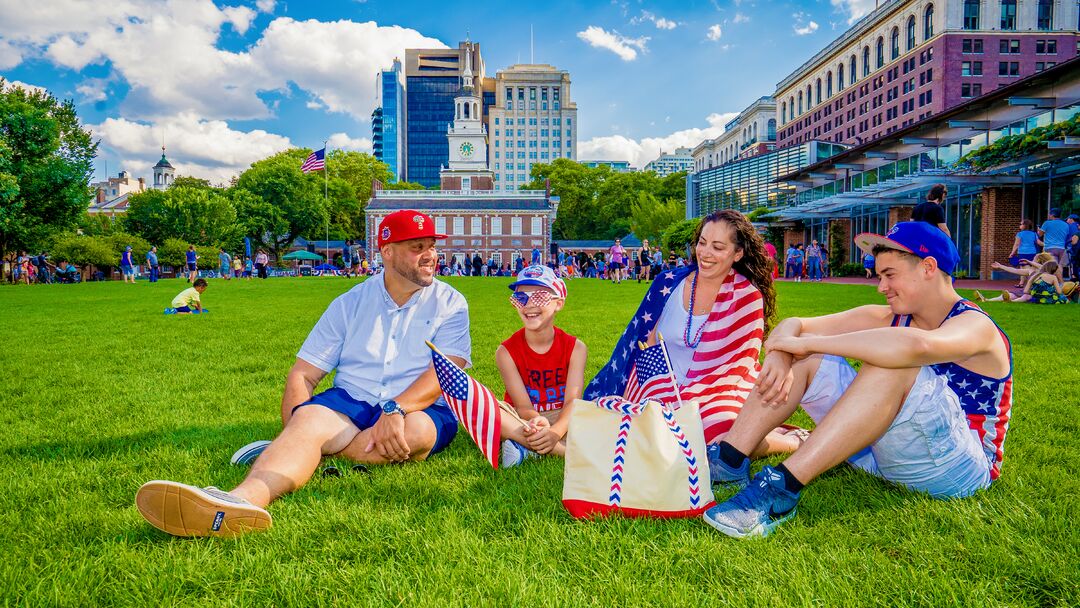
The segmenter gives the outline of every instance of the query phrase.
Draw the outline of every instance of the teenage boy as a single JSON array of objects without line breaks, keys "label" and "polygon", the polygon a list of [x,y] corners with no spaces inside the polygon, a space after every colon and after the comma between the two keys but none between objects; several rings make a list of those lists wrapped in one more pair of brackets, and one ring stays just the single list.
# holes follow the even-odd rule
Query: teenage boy
[{"label": "teenage boy", "polygon": [[927,200],[919,204],[913,209],[912,216],[912,221],[920,221],[937,227],[942,231],[951,239],[951,233],[947,225],[944,210],[942,206],[947,196],[947,187],[943,184],[935,184],[931,188],[927,195]]},{"label": "teenage boy", "polygon": [[[786,319],[776,326],[765,344],[766,355],[756,386],[710,464],[715,479],[744,487],[736,496],[706,512],[705,521],[730,537],[763,536],[794,515],[803,487],[824,472],[846,460],[855,467],[895,483],[940,498],[965,497],[989,486],[1000,475],[1005,438],[1011,413],[1012,378],[1011,349],[1008,338],[987,314],[955,293],[950,275],[960,258],[950,238],[938,228],[920,221],[896,224],[885,236],[862,234],[855,239],[861,250],[873,253],[887,306],[869,305],[822,317]],[[801,405],[817,425],[804,444],[778,467],[766,466],[751,480],[747,455],[774,428],[784,422]],[[863,361],[858,373],[846,362],[846,357]]]},{"label": "teenage boy", "polygon": [[[260,454],[244,481],[230,492],[165,481],[150,481],[139,489],[135,502],[142,516],[155,527],[175,536],[230,536],[271,527],[271,517],[265,508],[274,500],[306,484],[325,455],[338,454],[364,463],[375,464],[425,460],[448,446],[458,430],[458,422],[441,396],[426,340],[432,342],[458,366],[467,368],[471,351],[468,310],[464,297],[450,286],[434,279],[437,256],[435,242],[446,237],[436,233],[432,217],[410,209],[387,214],[376,232],[385,270],[380,275],[361,283],[333,301],[306,339],[287,378],[282,404],[283,431]],[[327,374],[336,370],[332,387],[316,395],[313,391]]]},{"label": "teenage boy", "polygon": [[561,456],[565,454],[565,439],[570,419],[571,403],[582,396],[587,352],[584,342],[554,326],[554,317],[564,306],[567,293],[565,282],[549,267],[535,264],[522,270],[510,287],[514,291],[510,299],[524,326],[502,343],[496,352],[496,362],[506,388],[504,398],[528,425],[524,427],[510,416],[502,416],[502,464],[504,468],[518,465],[523,459],[539,454]]}]

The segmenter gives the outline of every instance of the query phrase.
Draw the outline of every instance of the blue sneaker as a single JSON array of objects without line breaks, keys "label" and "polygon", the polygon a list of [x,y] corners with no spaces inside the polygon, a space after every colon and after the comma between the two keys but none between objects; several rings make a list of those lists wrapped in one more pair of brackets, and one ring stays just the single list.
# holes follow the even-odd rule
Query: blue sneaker
[{"label": "blue sneaker", "polygon": [[737,468],[729,467],[720,457],[720,444],[712,444],[707,446],[706,453],[710,469],[710,478],[713,484],[724,486],[733,486],[740,490],[746,487],[750,481],[749,467],[750,459],[745,459],[742,465]]},{"label": "blue sneaker", "polygon": [[765,466],[753,479],[749,485],[727,501],[708,510],[703,516],[705,522],[728,536],[739,538],[755,536],[767,536],[778,526],[795,515],[799,494],[793,494],[785,489],[783,475],[771,466]]},{"label": "blue sneaker", "polygon": [[539,456],[534,452],[511,440],[503,440],[501,447],[501,464],[502,468],[510,468],[516,466],[528,458],[533,458]]},{"label": "blue sneaker", "polygon": [[271,441],[267,440],[261,440],[247,444],[239,449],[230,457],[230,464],[241,466],[253,463],[264,450],[270,445]]}]

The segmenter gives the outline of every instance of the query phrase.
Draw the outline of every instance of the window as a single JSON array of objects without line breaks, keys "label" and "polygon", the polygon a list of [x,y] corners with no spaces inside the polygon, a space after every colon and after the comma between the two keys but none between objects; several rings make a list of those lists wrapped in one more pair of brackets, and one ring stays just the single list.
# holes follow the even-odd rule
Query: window
[{"label": "window", "polygon": [[1000,9],[1000,29],[1012,31],[1016,29],[1016,24],[1017,0],[1001,0]]},{"label": "window", "polygon": [[435,230],[437,234],[446,234],[446,217],[438,216],[433,219],[435,219]]},{"label": "window", "polygon": [[513,216],[511,219],[511,235],[517,236],[522,234],[522,218],[519,216]]},{"label": "window", "polygon": [[801,115],[803,112],[803,94],[800,90],[798,93],[798,115]]},{"label": "window", "polygon": [[471,217],[471,235],[477,235],[481,234],[482,230],[482,218],[478,216]]},{"label": "window", "polygon": [[869,76],[870,71],[870,50],[868,46],[863,48],[863,77]]},{"label": "window", "polygon": [[1053,15],[1053,0],[1038,0],[1037,9],[1037,30],[1047,31],[1052,29]]},{"label": "window", "polygon": [[816,81],[816,93],[815,104],[821,104],[822,98],[822,83],[820,77]]},{"label": "window", "polygon": [[898,27],[894,27],[890,37],[890,51],[891,49],[890,59],[894,60],[898,59],[900,51],[900,44],[899,39],[900,35]]},{"label": "window", "polygon": [[962,53],[967,54],[983,54],[983,39],[962,39]]},{"label": "window", "polygon": [[[837,80],[837,90],[842,91],[845,85],[844,76],[844,66],[841,62],[838,67]],[[830,79],[830,96],[831,94],[831,77]]]},{"label": "window", "polygon": [[966,98],[979,97],[982,93],[982,85],[979,83],[963,83],[962,86],[961,97]]},{"label": "window", "polygon": [[857,72],[856,65],[856,57],[854,54],[850,56],[849,64],[850,84],[853,85],[856,83]]},{"label": "window", "polygon": [[965,0],[963,11],[963,28],[966,30],[978,30],[980,18],[980,4],[981,0]]},{"label": "window", "polygon": [[1036,54],[1057,54],[1057,40],[1036,40]]},{"label": "window", "polygon": [[1020,54],[1020,39],[1014,39],[1008,40],[1006,39],[999,40],[999,53],[1004,54]]},{"label": "window", "polygon": [[795,108],[795,100],[794,96],[790,96],[788,104],[791,111],[791,118],[792,120],[796,117]]},{"label": "window", "polygon": [[976,61],[972,62],[962,62],[961,76],[982,76],[983,72],[982,67],[983,65],[981,61]]},{"label": "window", "polygon": [[911,15],[907,23],[906,38],[906,50],[911,51],[914,47],[916,43],[916,19],[914,15]]},{"label": "window", "polygon": [[542,232],[542,218],[535,216],[531,218],[531,235],[540,235]]},{"label": "window", "polygon": [[999,76],[1019,76],[1019,62],[999,62]]},{"label": "window", "polygon": [[928,40],[933,36],[934,30],[933,19],[934,9],[933,5],[928,5],[924,14],[924,40]]},{"label": "window", "polygon": [[787,120],[787,103],[782,101],[781,106],[781,122],[786,124]]},{"label": "window", "polygon": [[811,85],[807,84],[806,93],[807,108],[808,112],[813,105],[812,96],[812,90]]},{"label": "window", "polygon": [[878,37],[876,45],[876,68],[879,69],[883,67],[885,62],[884,47],[884,38]]},{"label": "window", "polygon": [[450,233],[453,235],[464,235],[464,218],[459,216],[453,218],[453,231]]}]

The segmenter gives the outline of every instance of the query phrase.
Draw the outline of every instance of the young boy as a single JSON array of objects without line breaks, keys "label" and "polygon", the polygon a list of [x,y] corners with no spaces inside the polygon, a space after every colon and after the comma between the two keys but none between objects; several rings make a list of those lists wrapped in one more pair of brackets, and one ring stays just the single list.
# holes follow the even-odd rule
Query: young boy
[{"label": "young boy", "polygon": [[586,347],[582,341],[554,326],[554,317],[563,307],[567,293],[565,282],[548,266],[532,265],[522,270],[510,287],[514,292],[510,299],[523,324],[522,328],[501,344],[496,353],[496,362],[506,388],[505,399],[528,425],[523,426],[510,415],[502,415],[502,467],[511,467],[536,454],[563,456],[565,452],[564,438],[568,429],[572,401],[581,397],[584,386],[584,371],[587,355]]},{"label": "young boy", "polygon": [[[765,344],[766,355],[756,385],[709,465],[715,480],[745,487],[736,496],[706,512],[705,521],[730,537],[763,536],[794,515],[802,489],[820,474],[843,462],[907,488],[939,498],[965,497],[989,486],[1000,475],[1004,443],[1011,415],[1012,363],[1010,340],[985,312],[956,294],[950,275],[960,259],[950,238],[933,224],[902,221],[883,236],[863,233],[854,239],[862,251],[873,252],[886,305],[868,305],[822,317],[785,319],[775,327]],[[765,466],[751,481],[747,456],[768,432],[788,418],[801,405],[817,425],[804,444],[777,467]],[[863,361],[858,373],[846,362],[847,358]]]},{"label": "young boy", "polygon": [[199,278],[194,281],[193,286],[182,291],[174,298],[171,305],[176,314],[190,314],[193,312],[200,313],[204,311],[201,305],[200,295],[206,290],[208,283],[204,278]]}]

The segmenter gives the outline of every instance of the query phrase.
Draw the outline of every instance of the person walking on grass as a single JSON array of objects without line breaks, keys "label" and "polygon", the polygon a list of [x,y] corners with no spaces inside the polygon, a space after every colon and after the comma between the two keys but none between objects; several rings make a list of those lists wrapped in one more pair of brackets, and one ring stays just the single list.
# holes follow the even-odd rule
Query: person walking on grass
[{"label": "person walking on grass", "polygon": [[[1039,239],[1037,234],[1033,228],[1033,222],[1029,219],[1023,219],[1019,227],[1019,232],[1016,234],[1012,248],[1009,255],[1009,264],[1014,267],[1019,267],[1022,260],[1029,262],[1033,261],[1038,251],[1037,247],[1043,244]],[[1023,287],[1024,283],[1022,279],[1015,287]]]},{"label": "person walking on grass", "polygon": [[[247,451],[244,462],[258,455],[246,478],[229,492],[168,481],[151,481],[140,487],[135,499],[140,514],[152,525],[174,536],[233,536],[270,527],[273,521],[266,507],[276,499],[305,485],[325,455],[338,455],[372,465],[424,460],[446,449],[459,429],[457,420],[442,397],[426,341],[433,343],[445,356],[464,369],[470,365],[469,309],[463,296],[447,284],[434,279],[437,254],[435,224],[429,215],[404,209],[385,216],[376,232],[385,270],[380,275],[360,283],[334,300],[308,335],[287,378],[281,408],[283,431],[271,442]],[[336,369],[332,388],[313,394],[322,379]]]},{"label": "person walking on grass", "polygon": [[135,283],[135,274],[132,250],[132,246],[128,245],[122,253],[120,266],[121,268],[122,279],[125,283],[129,282],[133,284]]},{"label": "person walking on grass", "polygon": [[194,245],[190,245],[186,253],[187,283],[193,283],[197,277],[198,271],[198,265],[197,263],[200,256],[198,256]]},{"label": "person walking on grass", "polygon": [[219,258],[219,272],[222,278],[226,280],[230,280],[232,261],[231,255],[226,252],[224,248],[220,248],[218,256]]},{"label": "person walking on grass", "polygon": [[639,283],[643,280],[649,280],[651,275],[652,257],[652,253],[650,248],[648,239],[644,239],[640,250],[639,257],[640,264],[637,279]]},{"label": "person walking on grass", "polygon": [[541,265],[526,267],[509,287],[514,291],[510,299],[524,327],[501,343],[496,352],[496,363],[506,388],[503,399],[513,407],[527,426],[523,426],[511,416],[502,416],[501,445],[502,467],[511,467],[538,455],[564,456],[572,403],[582,396],[587,351],[583,341],[554,326],[554,318],[564,305],[567,294],[566,284],[552,269]]},{"label": "person walking on grass", "polygon": [[160,274],[160,266],[157,254],[157,247],[152,245],[146,256],[146,262],[149,272],[149,283],[155,283],[158,281]]},{"label": "person walking on grass", "polygon": [[[774,329],[765,344],[766,355],[755,386],[719,449],[719,458],[709,466],[715,481],[743,488],[735,496],[705,513],[705,522],[732,537],[763,536],[794,516],[805,485],[842,462],[905,487],[938,498],[966,497],[990,486],[1000,475],[1013,395],[1011,345],[1007,336],[986,313],[957,294],[950,275],[960,259],[953,241],[938,227],[914,221],[898,223],[885,235],[861,234],[854,240],[862,251],[873,253],[887,305],[868,305],[821,317],[785,319]],[[751,479],[749,455],[767,433],[801,406],[817,425],[802,446],[778,466],[766,466]],[[862,361],[858,372],[845,359]]]},{"label": "person walking on grass", "polygon": [[1038,232],[1044,243],[1044,251],[1053,255],[1060,267],[1065,267],[1068,263],[1066,251],[1072,232],[1070,223],[1060,219],[1060,209],[1054,208],[1049,211],[1048,219],[1043,223]]},{"label": "person walking on grass", "polygon": [[257,270],[258,276],[261,279],[266,279],[268,275],[268,264],[269,260],[266,252],[260,249],[257,252],[255,259],[255,266]]},{"label": "person walking on grass", "polygon": [[927,200],[921,203],[914,208],[912,214],[912,221],[920,221],[937,227],[951,239],[951,233],[947,225],[943,205],[948,193],[947,188],[944,184],[934,184],[927,195]]},{"label": "person walking on grass", "polygon": [[822,250],[816,239],[812,239],[812,244],[805,251],[806,259],[807,272],[811,281],[820,281],[823,275],[822,264]]},{"label": "person walking on grass", "polygon": [[626,251],[621,244],[621,238],[616,238],[613,245],[609,250],[609,277],[616,284],[621,283],[623,276],[623,270],[626,260]]}]

